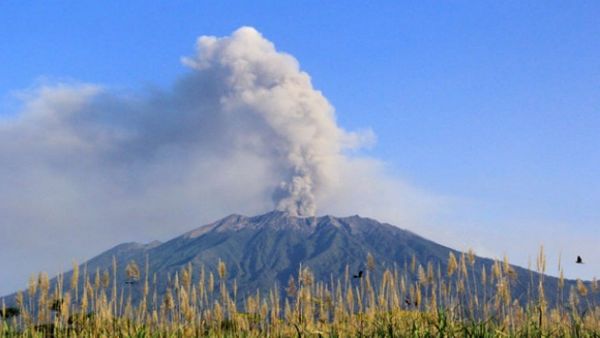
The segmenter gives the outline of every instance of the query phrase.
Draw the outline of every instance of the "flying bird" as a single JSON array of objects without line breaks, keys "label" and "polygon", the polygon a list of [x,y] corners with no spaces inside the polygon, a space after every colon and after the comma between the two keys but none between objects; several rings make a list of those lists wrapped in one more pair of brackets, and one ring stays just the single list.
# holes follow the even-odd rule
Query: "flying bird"
[{"label": "flying bird", "polygon": [[360,270],[357,275],[353,275],[353,278],[358,278],[358,279],[362,278],[363,274],[363,272],[364,271]]},{"label": "flying bird", "polygon": [[581,256],[577,256],[576,263],[577,264],[583,264],[583,260],[582,260]]}]

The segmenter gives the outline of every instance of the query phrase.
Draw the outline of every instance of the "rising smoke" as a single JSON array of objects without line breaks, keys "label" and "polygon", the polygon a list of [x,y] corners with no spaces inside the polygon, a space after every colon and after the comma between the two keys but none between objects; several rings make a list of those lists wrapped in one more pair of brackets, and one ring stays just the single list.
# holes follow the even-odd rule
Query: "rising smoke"
[{"label": "rising smoke", "polygon": [[118,92],[95,85],[73,84],[40,85],[21,94],[24,107],[16,114],[0,119],[0,254],[4,259],[6,271],[25,274],[80,257],[88,257],[124,240],[164,239],[234,212],[252,215],[277,208],[295,216],[312,216],[318,212],[345,215],[358,213],[401,224],[413,224],[438,201],[387,175],[381,161],[364,156],[348,155],[348,150],[373,142],[372,132],[346,132],[336,123],[334,110],[325,97],[312,86],[309,75],[301,71],[296,58],[279,51],[254,28],[244,27],[225,38],[201,37],[197,42],[197,55],[183,59],[189,70],[171,88],[140,93]]},{"label": "rising smoke", "polygon": [[255,136],[258,140],[257,148],[252,150],[269,155],[276,166],[280,169],[278,186],[273,194],[276,208],[295,216],[314,216],[317,209],[316,199],[319,193],[332,185],[343,147],[342,142],[347,133],[336,125],[333,109],[321,93],[313,88],[309,76],[300,70],[298,63],[292,56],[276,51],[273,45],[252,28],[245,27],[238,30],[229,38],[201,37],[197,42],[198,53],[195,58],[185,59],[185,63],[191,66],[199,72],[196,76],[216,78],[222,85],[219,95],[220,107],[218,114],[225,115],[235,121],[252,119],[259,129]]}]

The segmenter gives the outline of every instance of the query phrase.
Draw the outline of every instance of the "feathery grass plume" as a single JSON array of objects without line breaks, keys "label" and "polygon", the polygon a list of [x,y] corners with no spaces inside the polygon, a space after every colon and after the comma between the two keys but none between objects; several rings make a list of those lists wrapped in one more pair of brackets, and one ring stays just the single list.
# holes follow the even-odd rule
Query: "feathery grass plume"
[{"label": "feathery grass plume", "polygon": [[101,284],[104,289],[108,289],[110,281],[110,274],[108,270],[104,270],[102,275],[101,282]]},{"label": "feathery grass plume", "polygon": [[70,292],[66,292],[60,300],[60,307],[58,313],[62,322],[62,323],[66,323],[70,315],[71,303],[71,294]]},{"label": "feathery grass plume", "polygon": [[41,272],[38,276],[38,280],[39,290],[37,304],[38,302],[38,323],[43,323],[49,320],[48,306],[50,287],[50,283],[48,275],[44,272]]},{"label": "feathery grass plume", "polygon": [[441,297],[441,301],[442,301],[444,305],[446,305],[450,303],[449,296],[450,298],[450,291],[445,280],[441,280],[439,283],[439,293]]},{"label": "feathery grass plume", "polygon": [[485,286],[487,285],[487,277],[486,266],[484,265],[482,265],[481,270],[481,275],[480,279],[481,283],[485,290]]},{"label": "feathery grass plume", "polygon": [[346,300],[347,308],[349,313],[355,313],[355,302],[353,289],[350,287],[349,287],[346,292]]},{"label": "feathery grass plume", "polygon": [[372,254],[369,252],[367,255],[367,261],[366,265],[368,270],[372,272],[375,270],[376,264],[375,260]]},{"label": "feathery grass plume", "polygon": [[427,275],[425,271],[421,265],[419,263],[418,267],[417,272],[418,281],[420,284],[427,285],[428,281]]},{"label": "feathery grass plume", "polygon": [[406,278],[404,275],[400,277],[400,292],[402,295],[406,294],[407,290],[407,287]]},{"label": "feathery grass plume", "polygon": [[169,287],[165,293],[165,294],[163,298],[163,317],[164,317],[171,314],[171,313],[175,308],[175,302],[172,291]]},{"label": "feathery grass plume", "polygon": [[311,270],[307,267],[306,267],[301,270],[301,275],[300,279],[301,283],[302,286],[306,286],[308,287],[312,285],[314,281],[314,275],[313,275]]},{"label": "feathery grass plume", "polygon": [[564,291],[565,283],[564,272],[562,268],[560,268],[559,271],[559,276],[557,286],[557,297],[561,306],[563,306],[564,300]]},{"label": "feathery grass plume", "polygon": [[16,295],[16,303],[18,307],[21,312],[25,312],[25,308],[23,292],[19,290]]},{"label": "feathery grass plume", "polygon": [[428,262],[427,265],[427,278],[428,284],[433,284],[435,279],[435,275],[434,271],[433,264],[432,262]]},{"label": "feathery grass plume", "polygon": [[286,290],[288,297],[296,297],[297,293],[297,289],[293,275],[290,275],[288,282],[288,285]]},{"label": "feathery grass plume", "polygon": [[546,257],[544,251],[544,246],[542,245],[541,244],[537,258],[536,265],[537,272],[544,274],[546,270]]},{"label": "feathery grass plume", "polygon": [[27,294],[28,295],[29,311],[33,312],[34,311],[33,304],[33,300],[35,297],[37,291],[38,283],[37,279],[35,275],[31,275],[28,281]]},{"label": "feathery grass plume", "polygon": [[[345,322],[347,318],[347,314],[352,312],[347,313],[345,308],[343,304],[342,294],[341,292],[337,292],[337,297],[335,308],[334,306],[333,321],[336,323],[341,323]],[[322,316],[321,321],[327,320],[326,316]],[[352,303],[349,307],[353,307]]]},{"label": "feathery grass plume", "polygon": [[132,260],[126,265],[125,272],[127,280],[133,282],[137,282],[140,278],[141,273],[138,264],[134,261]]},{"label": "feathery grass plume", "polygon": [[203,299],[204,300],[206,296],[205,283],[205,270],[203,264],[200,268],[200,273],[199,278],[197,283],[198,287],[198,292],[200,300],[200,302],[201,304]]},{"label": "feathery grass plume", "polygon": [[225,306],[225,310],[227,310],[226,306],[229,302],[229,293],[227,292],[226,281],[226,267],[225,263],[221,260],[220,259],[218,264],[219,286],[219,292],[222,304]]},{"label": "feathery grass plume", "polygon": [[506,274],[507,274],[510,269],[511,269],[508,257],[506,254],[503,256],[502,269],[503,273]]},{"label": "feathery grass plume", "polygon": [[459,271],[462,277],[468,276],[467,275],[467,262],[466,264],[467,259],[465,254],[463,253],[462,252],[460,256],[459,267]]},{"label": "feathery grass plume", "polygon": [[355,287],[355,291],[357,303],[357,311],[358,313],[362,313],[364,310],[364,296],[360,287]]},{"label": "feathery grass plume", "polygon": [[494,281],[495,281],[499,280],[502,276],[502,270],[500,264],[498,260],[495,260],[492,266],[491,276],[492,276],[491,280]]},{"label": "feathery grass plume", "polygon": [[112,275],[113,279],[112,284],[111,299],[110,301],[113,306],[113,312],[114,314],[118,314],[119,305],[117,295],[118,290],[117,283],[117,261],[115,256],[113,256],[112,259]]},{"label": "feathery grass plume", "polygon": [[98,269],[97,267],[96,270],[94,274],[94,282],[93,286],[95,290],[99,290],[101,286],[100,271],[99,267]]},{"label": "feathery grass plume", "polygon": [[263,321],[264,322],[267,320],[269,312],[269,307],[265,299],[263,301],[260,308],[260,317]]},{"label": "feathery grass plume", "polygon": [[234,300],[237,300],[238,286],[237,281],[238,280],[234,279],[232,284],[232,288],[233,296]]},{"label": "feathery grass plume", "polygon": [[284,320],[289,323],[293,323],[296,317],[293,312],[289,301],[288,299],[285,300],[284,311]]},{"label": "feathery grass plume", "polygon": [[182,269],[181,274],[181,278],[182,284],[185,289],[188,293],[191,292],[192,280],[193,269],[191,263],[188,263],[184,269]]},{"label": "feathery grass plume", "polygon": [[208,291],[211,295],[213,293],[214,289],[214,276],[212,272],[209,272],[208,287]]},{"label": "feathery grass plume", "polygon": [[559,252],[558,258],[557,261],[558,265],[558,269],[556,270],[561,271],[562,269],[562,252]]},{"label": "feathery grass plume", "polygon": [[218,273],[220,280],[224,280],[226,275],[226,267],[225,263],[221,260],[219,260],[218,265]]},{"label": "feathery grass plume", "polygon": [[78,264],[74,260],[73,264],[72,275],[71,274],[70,288],[74,291],[74,295],[76,302],[78,299],[79,279],[79,268]]},{"label": "feathery grass plume", "polygon": [[583,297],[587,296],[588,292],[588,289],[581,279],[577,279],[576,281],[577,291],[580,296]]},{"label": "feathery grass plume", "polygon": [[28,285],[27,289],[28,293],[28,297],[31,299],[34,298],[37,291],[38,283],[38,281],[35,275],[31,275],[28,281]]},{"label": "feathery grass plume", "polygon": [[449,255],[447,271],[448,276],[452,276],[456,270],[458,265],[457,264],[456,258],[452,252],[450,252]]},{"label": "feathery grass plume", "polygon": [[414,303],[415,307],[423,306],[422,305],[422,299],[421,288],[417,285],[416,284],[415,290]]},{"label": "feathery grass plume", "polygon": [[438,308],[437,297],[435,292],[432,292],[430,298],[429,306],[430,310],[431,311],[435,314],[437,314]]},{"label": "feathery grass plume", "polygon": [[474,250],[471,248],[469,248],[467,252],[468,260],[470,265],[473,266],[474,266],[475,262],[475,258],[476,256]]},{"label": "feathery grass plume", "polygon": [[482,288],[482,298],[480,303],[482,304],[483,308],[482,310],[483,318],[486,318],[488,313],[487,310],[487,306],[488,298],[487,300],[488,282],[488,276],[486,270],[486,266],[482,264],[481,270],[481,274],[480,281]]},{"label": "feathery grass plume", "polygon": [[89,281],[86,276],[86,278],[84,278],[84,282],[83,287],[80,308],[79,308],[82,313],[87,313],[89,305],[88,302],[89,302],[88,297],[90,297],[93,292],[93,289]]}]

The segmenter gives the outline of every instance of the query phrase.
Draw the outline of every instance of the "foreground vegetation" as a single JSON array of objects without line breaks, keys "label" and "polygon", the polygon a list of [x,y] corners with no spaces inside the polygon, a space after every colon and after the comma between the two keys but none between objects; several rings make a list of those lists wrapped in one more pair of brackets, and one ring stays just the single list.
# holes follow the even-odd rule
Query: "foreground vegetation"
[{"label": "foreground vegetation", "polygon": [[[445,270],[432,264],[420,265],[414,260],[403,267],[384,271],[378,283],[373,283],[376,264],[371,256],[367,257],[365,274],[355,275],[348,270],[342,278],[326,282],[316,281],[310,269],[301,267],[297,275],[284,287],[275,286],[268,292],[241,297],[237,293],[237,285],[225,283],[227,267],[221,261],[215,274],[204,269],[195,272],[190,266],[169,278],[167,293],[159,297],[157,291],[157,277],[142,272],[135,261],[124,267],[128,279],[124,285],[118,285],[116,277],[120,267],[114,262],[111,270],[88,272],[75,266],[70,280],[66,281],[60,275],[55,286],[44,273],[30,279],[27,290],[18,294],[16,307],[1,306],[0,335],[10,337],[176,337],[209,336],[279,337],[284,336],[318,337],[322,336],[461,337],[529,336],[600,337],[600,309],[595,302],[599,289],[595,279],[590,285],[579,281],[567,291],[561,274],[557,290],[546,290],[543,277],[530,284],[526,299],[518,299],[512,295],[517,273],[506,260],[495,262],[488,271],[474,269],[475,255],[470,252],[457,257],[451,253]],[[536,263],[538,272],[545,273],[546,263],[542,249]],[[140,301],[132,301],[132,284],[142,288]],[[552,292],[556,294],[557,304],[548,304],[545,296]]]}]

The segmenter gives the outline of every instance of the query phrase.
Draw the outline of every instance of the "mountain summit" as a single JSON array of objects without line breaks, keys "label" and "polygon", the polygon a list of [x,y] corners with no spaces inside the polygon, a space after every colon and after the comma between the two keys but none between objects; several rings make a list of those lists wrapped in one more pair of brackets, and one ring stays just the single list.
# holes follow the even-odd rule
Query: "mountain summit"
[{"label": "mountain summit", "polygon": [[274,211],[259,216],[249,217],[235,214],[191,231],[158,246],[147,249],[143,247],[138,248],[140,255],[148,254],[150,271],[173,274],[186,265],[191,264],[196,268],[203,266],[214,271],[220,258],[227,264],[227,275],[229,279],[236,279],[241,291],[253,292],[257,289],[268,289],[276,283],[286,285],[289,278],[297,273],[301,265],[311,269],[317,279],[327,280],[344,276],[346,265],[352,271],[366,268],[367,255],[371,254],[380,268],[400,266],[415,256],[427,260],[435,259],[441,263],[447,259],[450,249],[434,243],[405,230],[367,218],[356,216],[339,218],[331,216],[311,217],[296,217],[280,211]]}]

